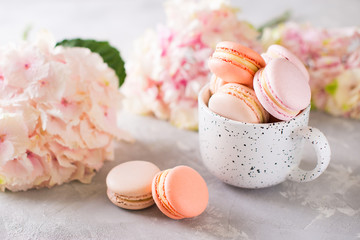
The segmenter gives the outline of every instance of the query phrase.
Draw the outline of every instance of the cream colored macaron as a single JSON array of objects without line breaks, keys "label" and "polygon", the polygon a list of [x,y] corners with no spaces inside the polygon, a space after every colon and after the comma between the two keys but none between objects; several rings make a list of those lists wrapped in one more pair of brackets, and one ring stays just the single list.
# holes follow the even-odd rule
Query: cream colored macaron
[{"label": "cream colored macaron", "polygon": [[150,162],[144,161],[129,161],[116,166],[109,172],[106,179],[107,189],[107,195],[111,202],[120,207],[126,209],[137,210],[146,208],[154,204],[154,201],[152,197],[152,182],[154,177],[160,170],[157,166]]},{"label": "cream colored macaron", "polygon": [[233,83],[229,83],[222,86],[210,97],[208,105],[209,109],[214,112],[222,116],[236,121],[252,123],[264,123],[268,121],[269,115],[262,106],[256,96],[255,91],[249,88],[244,85]]}]

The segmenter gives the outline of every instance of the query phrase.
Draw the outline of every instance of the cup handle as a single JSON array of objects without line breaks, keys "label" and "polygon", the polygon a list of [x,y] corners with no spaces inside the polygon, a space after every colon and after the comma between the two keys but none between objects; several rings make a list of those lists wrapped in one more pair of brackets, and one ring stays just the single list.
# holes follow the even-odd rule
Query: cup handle
[{"label": "cup handle", "polygon": [[308,171],[302,169],[298,166],[294,168],[291,172],[288,177],[289,180],[297,182],[308,182],[313,180],[320,176],[326,169],[330,161],[331,156],[331,152],[329,144],[327,139],[321,131],[315,128],[310,127],[306,126],[307,127],[302,127],[298,129],[293,134],[294,137],[301,137],[305,139],[311,143],[315,150],[317,157],[317,163],[316,167],[312,170]]}]

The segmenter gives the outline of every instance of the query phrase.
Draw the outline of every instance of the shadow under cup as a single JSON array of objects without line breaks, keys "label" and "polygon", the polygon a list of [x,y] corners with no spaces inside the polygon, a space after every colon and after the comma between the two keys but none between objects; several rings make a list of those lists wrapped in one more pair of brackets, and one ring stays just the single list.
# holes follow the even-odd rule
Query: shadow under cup
[{"label": "shadow under cup", "polygon": [[[313,180],[323,173],[329,164],[331,154],[329,145],[325,136],[317,129],[308,126],[310,106],[305,109],[297,116],[291,120],[271,123],[258,124],[239,122],[221,116],[211,111],[207,106],[210,95],[209,87],[207,85],[200,91],[198,100],[199,108],[199,133],[200,149],[204,165],[206,166],[211,173],[224,182],[238,187],[249,188],[262,188],[278,184],[288,179],[297,182],[305,182]],[[317,156],[317,166],[312,170],[306,171],[299,168],[305,139],[308,140],[314,148]]]}]

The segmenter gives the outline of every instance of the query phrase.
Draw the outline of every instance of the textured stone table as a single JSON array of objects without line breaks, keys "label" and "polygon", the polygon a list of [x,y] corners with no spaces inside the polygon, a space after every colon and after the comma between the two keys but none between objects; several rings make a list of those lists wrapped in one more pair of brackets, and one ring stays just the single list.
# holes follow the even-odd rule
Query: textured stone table
[{"label": "textured stone table", "polygon": [[[315,181],[301,184],[288,182],[269,188],[257,190],[249,190],[237,188],[224,184],[209,173],[202,164],[199,151],[197,133],[177,129],[165,122],[147,117],[142,117],[124,113],[120,122],[137,140],[135,144],[117,143],[116,160],[112,162],[107,162],[89,185],[74,182],[53,188],[16,193],[0,193],[0,239],[355,239],[360,237],[360,121],[336,118],[320,112],[311,112],[310,125],[320,129],[328,138],[332,151],[332,160],[326,172]],[[0,3],[0,19],[1,43],[20,38],[23,31],[29,23],[36,29],[47,28],[59,40],[66,37],[75,37],[107,39],[119,48],[126,58],[130,52],[131,42],[148,27],[153,27],[165,18],[160,1],[73,1],[67,0],[50,3],[50,1],[14,1]],[[209,186],[210,199],[208,207],[202,215],[193,219],[175,221],[166,217],[154,206],[141,211],[127,211],[112,205],[106,196],[105,178],[109,170],[119,163],[137,159],[152,161],[162,169],[169,168],[181,164],[189,165],[199,171]],[[280,0],[272,1],[272,6],[264,0],[256,13],[246,1],[240,1],[236,4],[243,8],[243,17],[258,25],[289,8],[293,10],[295,20],[310,21],[321,26],[344,26],[352,24],[360,25],[360,16],[356,13],[360,7],[360,2],[355,0],[344,1],[287,1],[285,5],[280,5]],[[315,159],[314,153],[310,146],[306,146],[303,166],[310,169]],[[320,17],[316,15],[323,11]]]}]

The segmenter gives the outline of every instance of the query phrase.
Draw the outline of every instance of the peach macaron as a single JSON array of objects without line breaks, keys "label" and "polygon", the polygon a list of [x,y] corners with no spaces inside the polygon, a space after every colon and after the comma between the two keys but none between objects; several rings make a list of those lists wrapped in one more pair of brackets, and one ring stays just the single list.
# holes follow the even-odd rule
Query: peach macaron
[{"label": "peach macaron", "polygon": [[117,206],[127,209],[136,210],[143,209],[149,207],[155,203],[152,197],[152,181],[154,177],[160,170],[157,166],[150,162],[144,161],[130,161],[118,165],[111,169],[107,176],[106,180],[107,190],[107,195],[111,202]]},{"label": "peach macaron", "polygon": [[237,83],[246,85],[252,88],[253,78],[257,71],[265,66],[265,62],[261,56],[255,51],[249,48],[237,43],[228,41],[224,41],[217,44],[216,48],[213,54],[209,60],[209,67],[212,72],[221,79],[226,82]]},{"label": "peach macaron", "polygon": [[154,200],[159,209],[167,216],[170,218],[175,219],[191,218],[200,215],[207,207],[209,196],[208,189],[205,181],[198,172],[191,168],[190,167],[181,165],[176,167],[159,172],[154,178],[152,184],[152,192]]}]

